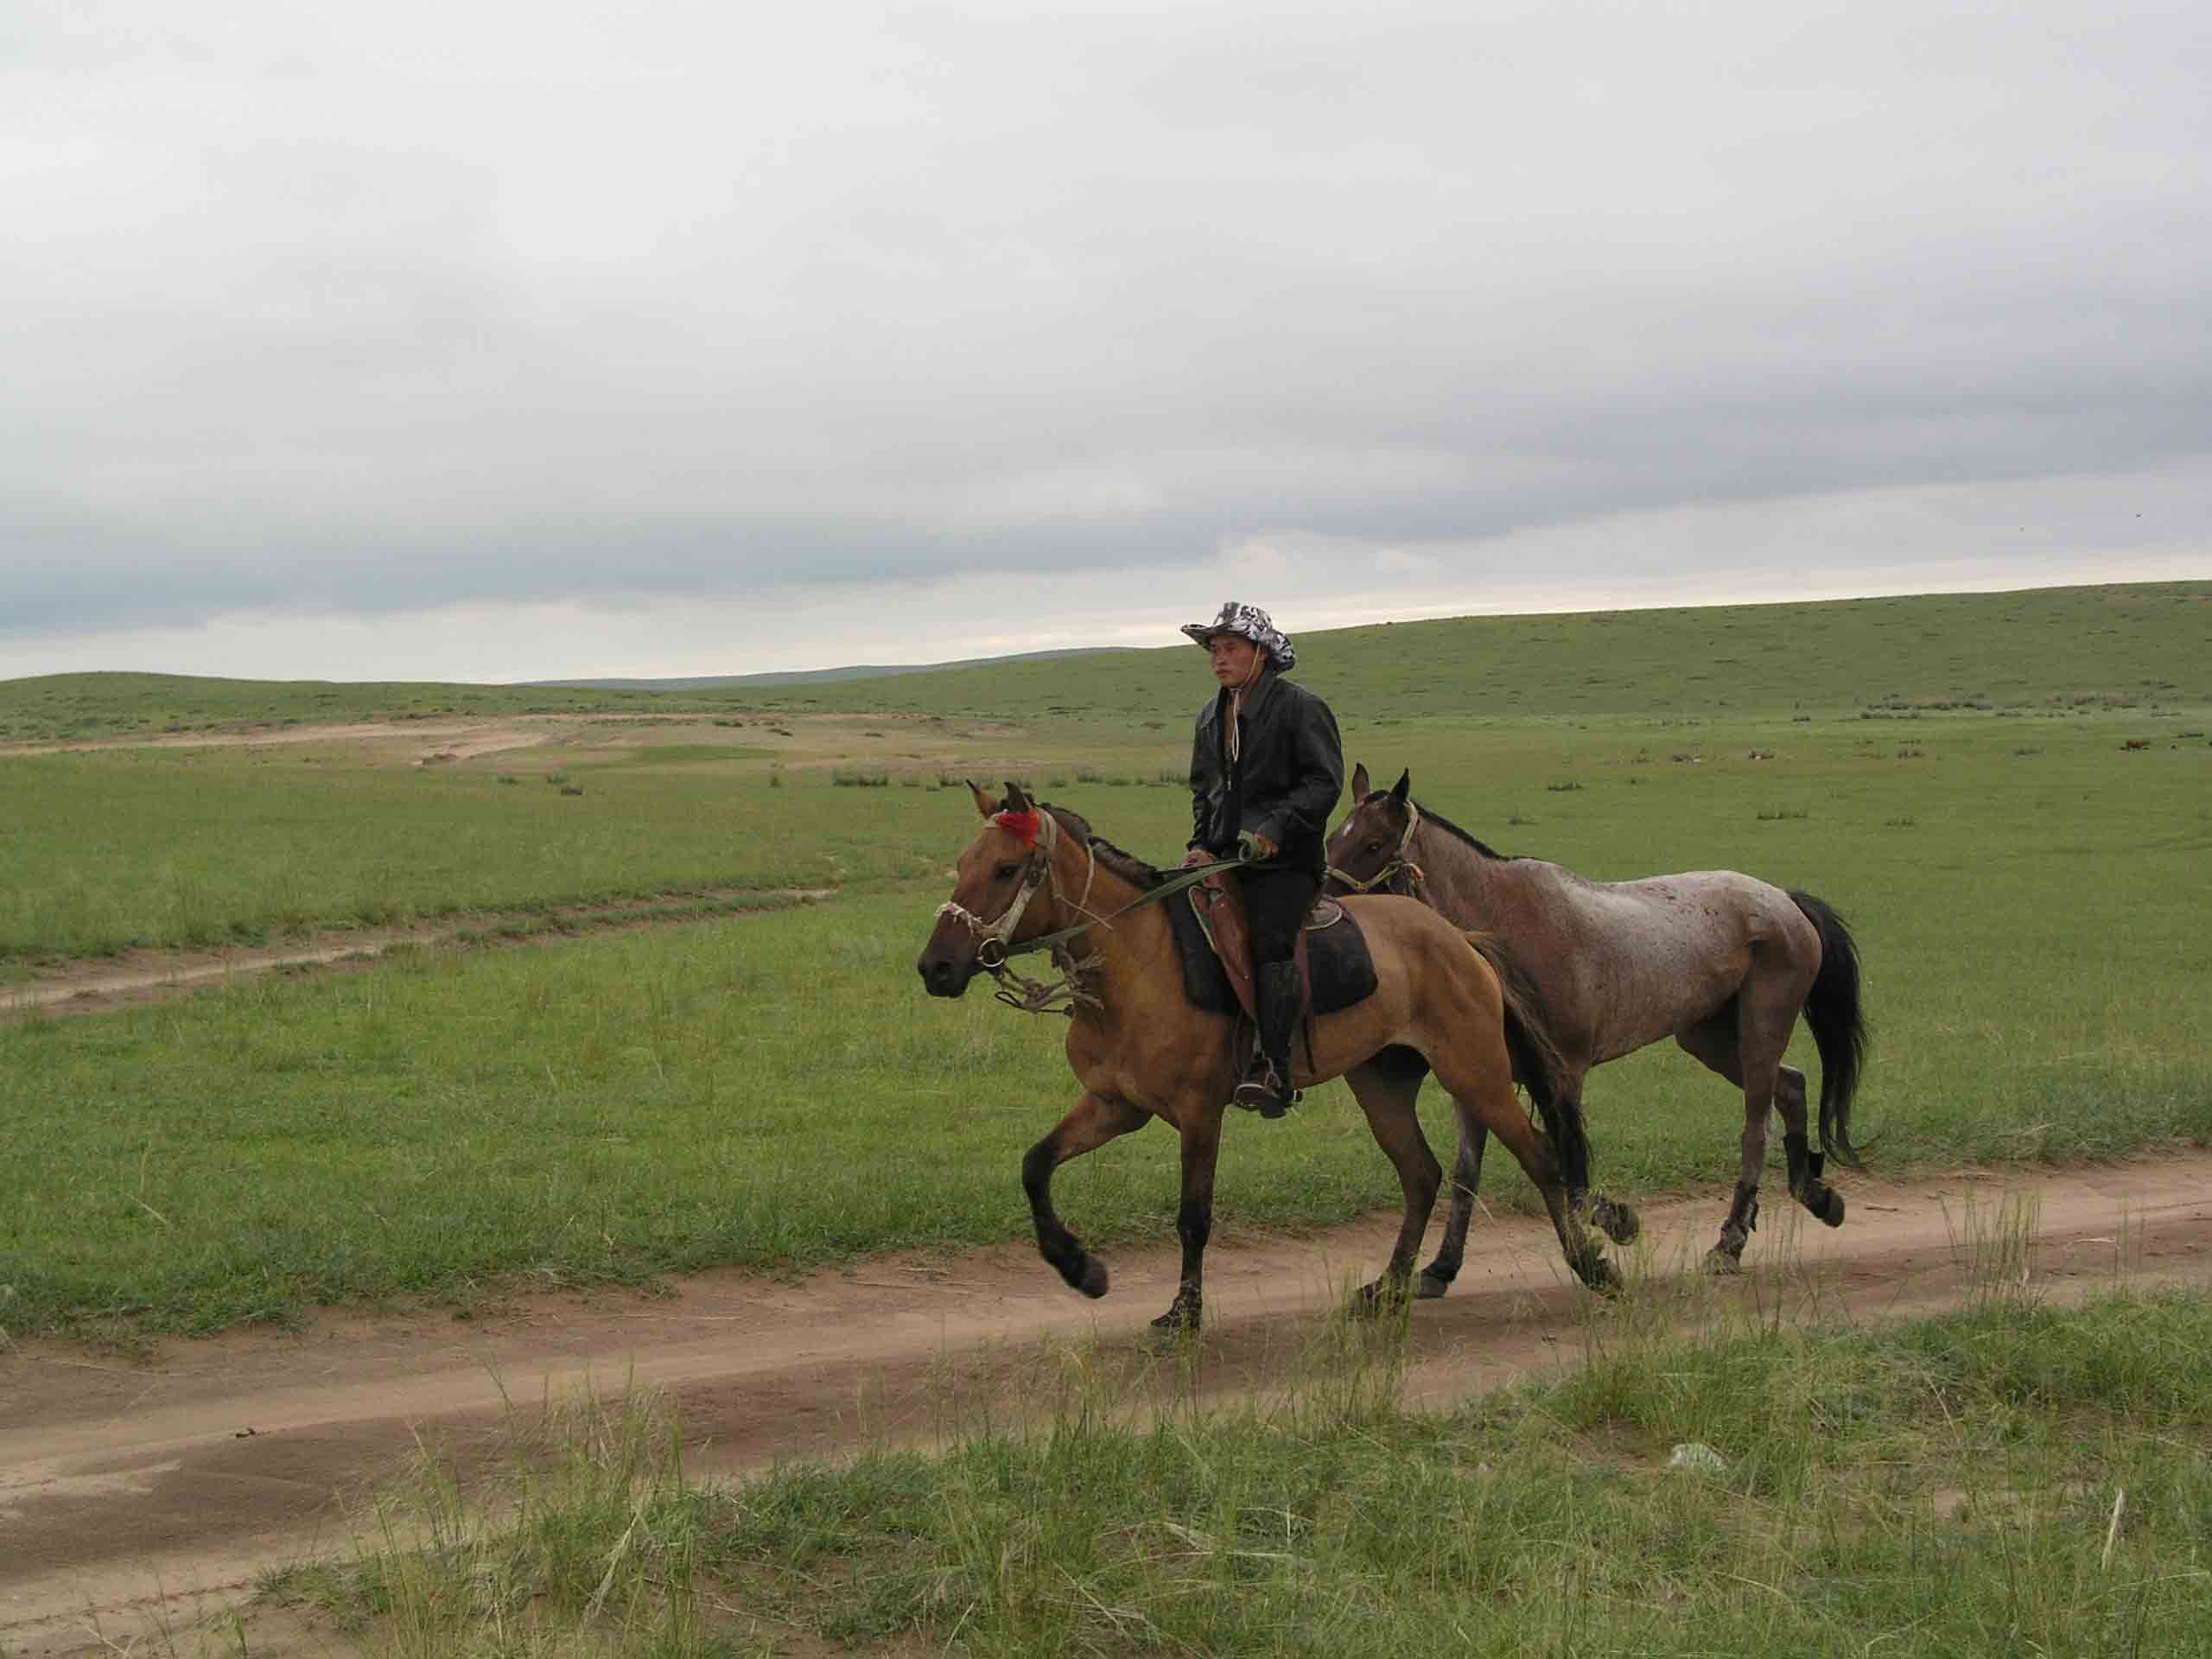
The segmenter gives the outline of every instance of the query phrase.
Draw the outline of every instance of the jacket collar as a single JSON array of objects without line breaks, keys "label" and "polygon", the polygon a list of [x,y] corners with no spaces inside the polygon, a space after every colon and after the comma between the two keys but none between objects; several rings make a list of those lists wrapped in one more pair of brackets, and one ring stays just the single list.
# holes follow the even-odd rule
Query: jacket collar
[{"label": "jacket collar", "polygon": [[[1271,664],[1265,667],[1245,691],[1243,707],[1243,715],[1248,720],[1256,718],[1268,702],[1280,677],[1280,671]],[[1217,691],[1215,708],[1217,717],[1224,717],[1232,695],[1229,687],[1219,687]]]}]

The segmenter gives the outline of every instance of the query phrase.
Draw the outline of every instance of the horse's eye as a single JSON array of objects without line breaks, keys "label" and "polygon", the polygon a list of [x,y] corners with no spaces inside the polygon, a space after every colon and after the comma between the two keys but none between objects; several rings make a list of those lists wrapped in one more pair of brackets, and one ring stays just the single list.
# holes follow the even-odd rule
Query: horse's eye
[{"label": "horse's eye", "polygon": [[1003,863],[996,868],[995,879],[1001,880],[1012,880],[1020,874],[1021,867],[1020,863]]},{"label": "horse's eye", "polygon": [[1368,842],[1365,850],[1370,855],[1379,853],[1382,849],[1382,842],[1378,839]]}]

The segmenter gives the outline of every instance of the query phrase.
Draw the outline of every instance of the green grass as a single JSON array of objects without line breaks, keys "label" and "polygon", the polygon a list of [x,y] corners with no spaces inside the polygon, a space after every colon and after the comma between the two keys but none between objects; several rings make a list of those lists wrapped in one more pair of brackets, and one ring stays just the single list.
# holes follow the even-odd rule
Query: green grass
[{"label": "green grass", "polygon": [[12,810],[0,834],[0,979],[29,960],[99,955],[143,946],[195,948],[488,911],[526,911],[710,887],[821,887],[916,875],[942,859],[941,816],[913,800],[860,817],[822,811],[811,790],[771,790],[749,750],[696,752],[686,746],[663,768],[658,750],[590,765],[568,761],[554,777],[585,792],[570,797],[536,770],[512,786],[481,770],[336,767],[289,755],[265,762],[236,753],[133,750],[99,754],[0,758],[0,793]]},{"label": "green grass", "polygon": [[[1460,618],[1303,632],[1287,601],[1276,612],[1298,634],[1300,677],[1343,712],[1410,720],[1641,715],[1655,709],[1704,716],[1781,712],[1936,718],[2126,706],[2135,709],[2212,702],[2212,585],[2194,582],[1671,610]],[[762,706],[805,710],[1161,718],[1182,730],[1211,684],[1189,645],[1163,647],[755,693]]]},{"label": "green grass", "polygon": [[[976,991],[955,1004],[924,998],[911,966],[945,889],[941,879],[849,895],[818,907],[568,944],[556,951],[415,951],[371,974],[256,981],[137,1013],[0,1025],[10,1156],[0,1161],[0,1321],[14,1331],[155,1332],[289,1319],[317,1303],[410,1294],[467,1298],[523,1285],[625,1281],[721,1264],[783,1269],[908,1246],[972,1247],[1026,1236],[1018,1158],[1074,1098],[1055,1023],[1023,1019]],[[1858,929],[1878,1035],[1856,1125],[1889,1174],[1967,1160],[2082,1160],[2212,1138],[2212,1065],[2202,1041],[2207,944],[2190,906],[2171,901],[2202,855],[2139,799],[2082,820],[2099,853],[2075,852],[1984,790],[1974,857],[1892,853],[1878,791],[1859,808],[1861,833],[1770,874],[1809,884],[1846,908]],[[1640,1196],[1711,1184],[1729,1175],[1741,1110],[1731,1090],[1668,1048],[1598,1072],[1587,1097],[1601,1179]],[[1329,1223],[1394,1204],[1395,1182],[1341,1085],[1283,1124],[1233,1126],[1218,1194],[1224,1220],[1287,1229]],[[1068,1166],[1058,1184],[1064,1214],[1092,1243],[1171,1236],[1175,1141],[1155,1128]],[[944,796],[886,790],[870,802],[920,804],[947,858],[973,813]],[[1591,853],[1653,834],[1649,819],[1580,819]],[[1744,841],[1777,832],[1748,810],[1764,783],[1746,778],[1732,823]],[[1491,1202],[1527,1204],[1526,1181],[1493,1160]],[[1430,1090],[1430,1135],[1447,1146],[1448,1122]],[[1170,791],[1113,796],[1150,805]]]},{"label": "green grass", "polygon": [[[1561,1378],[1430,1416],[1395,1408],[1389,1332],[1323,1344],[1289,1399],[1262,1408],[1187,1408],[1141,1421],[1119,1367],[1103,1356],[1070,1356],[1036,1432],[966,1432],[940,1457],[882,1450],[842,1465],[798,1464],[727,1489],[684,1477],[674,1425],[649,1400],[575,1411],[518,1434],[513,1478],[473,1502],[432,1464],[383,1502],[383,1540],[353,1562],[296,1570],[270,1582],[273,1599],[315,1603],[385,1653],[671,1653],[951,1650],[1012,1658],[1074,1652],[1389,1656],[1440,1651],[1679,1656],[2199,1653],[2212,1649],[2212,1580],[2202,1553],[2212,1512],[2212,1384],[2196,1357],[2212,1340],[2212,1300],[2123,1294],[2061,1311],[2006,1298],[1946,1319],[1890,1329],[1726,1331],[1692,1341],[1591,1328],[1583,1362]],[[1671,1447],[1694,1441],[1719,1453],[1713,1472],[1670,1468]]]}]

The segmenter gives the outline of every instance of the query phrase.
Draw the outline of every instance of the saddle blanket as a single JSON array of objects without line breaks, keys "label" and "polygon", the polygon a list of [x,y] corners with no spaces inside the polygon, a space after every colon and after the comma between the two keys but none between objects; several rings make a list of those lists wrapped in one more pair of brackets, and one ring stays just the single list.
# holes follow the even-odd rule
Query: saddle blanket
[{"label": "saddle blanket", "polygon": [[[1374,993],[1378,986],[1372,958],[1363,933],[1350,912],[1325,896],[1308,916],[1303,934],[1312,990],[1311,1013],[1317,1017],[1348,1009]],[[1196,896],[1172,901],[1166,905],[1178,948],[1186,994],[1194,1006],[1205,1013],[1237,1014],[1243,1012],[1220,961],[1205,931],[1195,908]]]}]

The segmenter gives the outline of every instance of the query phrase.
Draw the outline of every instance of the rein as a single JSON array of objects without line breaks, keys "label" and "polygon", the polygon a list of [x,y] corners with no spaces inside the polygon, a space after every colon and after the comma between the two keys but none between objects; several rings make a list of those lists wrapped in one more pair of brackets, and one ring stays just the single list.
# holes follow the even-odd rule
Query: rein
[{"label": "rein", "polygon": [[1350,894],[1366,894],[1382,889],[1402,872],[1409,875],[1404,896],[1421,897],[1426,877],[1419,866],[1406,856],[1410,844],[1422,821],[1418,808],[1409,798],[1404,802],[1409,820],[1390,859],[1372,876],[1363,880],[1355,878],[1332,864],[1327,870],[1328,876],[1344,884]]},{"label": "rein", "polygon": [[[1065,948],[1070,941],[1095,926],[1110,927],[1113,921],[1147,905],[1161,902],[1198,884],[1221,870],[1242,868],[1249,861],[1242,858],[1220,861],[1180,872],[1105,917],[1095,916],[1086,907],[1098,866],[1095,848],[1085,844],[1088,864],[1083,894],[1071,907],[1089,919],[1017,943],[1011,936],[1039,887],[1050,881],[1056,902],[1062,898],[1051,869],[1060,831],[1051,812],[1041,811],[1038,817],[1045,839],[1044,858],[1033,861],[1021,887],[997,921],[988,923],[950,899],[937,912],[959,918],[982,940],[977,950],[977,964],[998,982],[997,1000],[1026,1014],[1060,1013],[1072,1018],[1077,1003],[1097,1008],[1103,1004],[1081,988],[1081,976],[1103,960],[1095,954],[1078,961]],[[1030,978],[1010,967],[1010,957],[1049,950],[1063,976],[1048,983]]]}]

